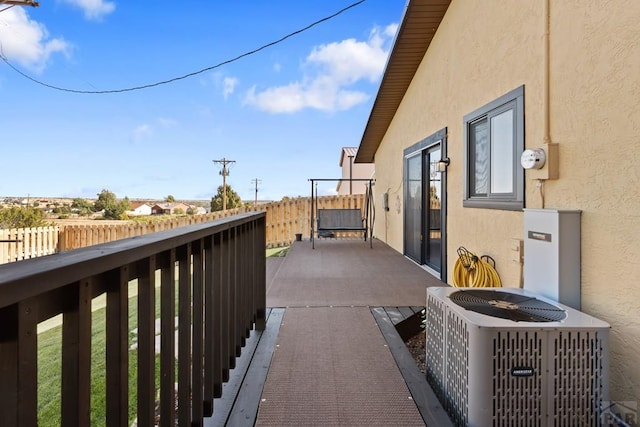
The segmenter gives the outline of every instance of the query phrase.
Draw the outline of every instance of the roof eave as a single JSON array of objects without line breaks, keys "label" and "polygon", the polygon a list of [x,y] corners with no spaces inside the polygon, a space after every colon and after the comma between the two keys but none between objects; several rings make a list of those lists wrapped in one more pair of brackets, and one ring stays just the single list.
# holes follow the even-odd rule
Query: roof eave
[{"label": "roof eave", "polygon": [[355,163],[370,163],[374,162],[376,152],[431,42],[449,6],[451,0],[408,0],[401,21],[382,79],[355,158]]}]

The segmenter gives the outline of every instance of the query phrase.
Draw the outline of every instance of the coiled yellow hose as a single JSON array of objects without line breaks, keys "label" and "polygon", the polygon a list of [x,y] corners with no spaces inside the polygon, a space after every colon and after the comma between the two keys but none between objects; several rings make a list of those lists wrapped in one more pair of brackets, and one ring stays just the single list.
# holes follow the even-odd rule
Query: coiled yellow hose
[{"label": "coiled yellow hose", "polygon": [[[501,287],[501,280],[499,275],[493,266],[488,262],[480,258],[469,252],[467,252],[464,263],[461,256],[456,260],[453,273],[453,282],[455,287]],[[470,265],[467,268],[465,262]]]}]

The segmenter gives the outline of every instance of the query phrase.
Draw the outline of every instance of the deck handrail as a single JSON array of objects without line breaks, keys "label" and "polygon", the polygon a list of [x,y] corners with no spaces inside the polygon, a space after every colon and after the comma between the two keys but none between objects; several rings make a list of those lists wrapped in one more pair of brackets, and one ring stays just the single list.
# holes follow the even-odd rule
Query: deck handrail
[{"label": "deck handrail", "polygon": [[[62,425],[90,425],[91,331],[91,301],[106,292],[106,425],[111,426],[128,425],[128,286],[130,280],[138,279],[138,318],[137,425],[153,425],[155,414],[155,308],[156,274],[159,270],[160,291],[160,391],[161,425],[198,425],[213,412],[213,398],[222,396],[222,383],[226,381],[251,329],[263,330],[265,326],[265,278],[266,216],[264,212],[242,214],[232,217],[129,238],[0,266],[0,405],[0,425],[37,425],[37,324],[62,313],[62,356],[61,413]],[[175,308],[178,312],[178,342],[176,351]]]}]

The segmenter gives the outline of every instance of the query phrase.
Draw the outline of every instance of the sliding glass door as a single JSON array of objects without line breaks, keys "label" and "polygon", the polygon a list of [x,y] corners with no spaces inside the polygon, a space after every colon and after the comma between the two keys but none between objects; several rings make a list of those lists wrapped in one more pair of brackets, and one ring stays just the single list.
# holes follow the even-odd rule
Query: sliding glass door
[{"label": "sliding glass door", "polygon": [[405,255],[419,264],[427,267],[440,276],[440,280],[446,280],[446,235],[445,230],[446,220],[446,164],[442,162],[446,155],[446,128],[404,151],[404,251]]},{"label": "sliding glass door", "polygon": [[405,164],[405,211],[404,215],[405,255],[418,263],[422,263],[422,207],[423,203],[422,176],[422,165],[423,161],[421,151],[406,159]]},{"label": "sliding glass door", "polygon": [[441,225],[442,213],[441,208],[442,188],[441,173],[438,168],[439,163],[441,159],[441,149],[439,144],[426,150],[425,151],[425,164],[428,168],[428,173],[423,178],[428,185],[425,185],[426,194],[423,214],[425,230],[424,229],[423,263],[436,271],[440,271],[442,264],[442,234]]}]

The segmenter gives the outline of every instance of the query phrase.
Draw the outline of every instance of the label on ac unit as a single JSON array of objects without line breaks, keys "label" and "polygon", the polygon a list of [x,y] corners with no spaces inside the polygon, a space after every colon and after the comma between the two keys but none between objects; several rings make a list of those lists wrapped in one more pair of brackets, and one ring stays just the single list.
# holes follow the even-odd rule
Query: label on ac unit
[{"label": "label on ac unit", "polygon": [[535,375],[535,369],[531,367],[519,366],[517,367],[513,367],[510,372],[512,376],[517,377],[530,377]]}]

